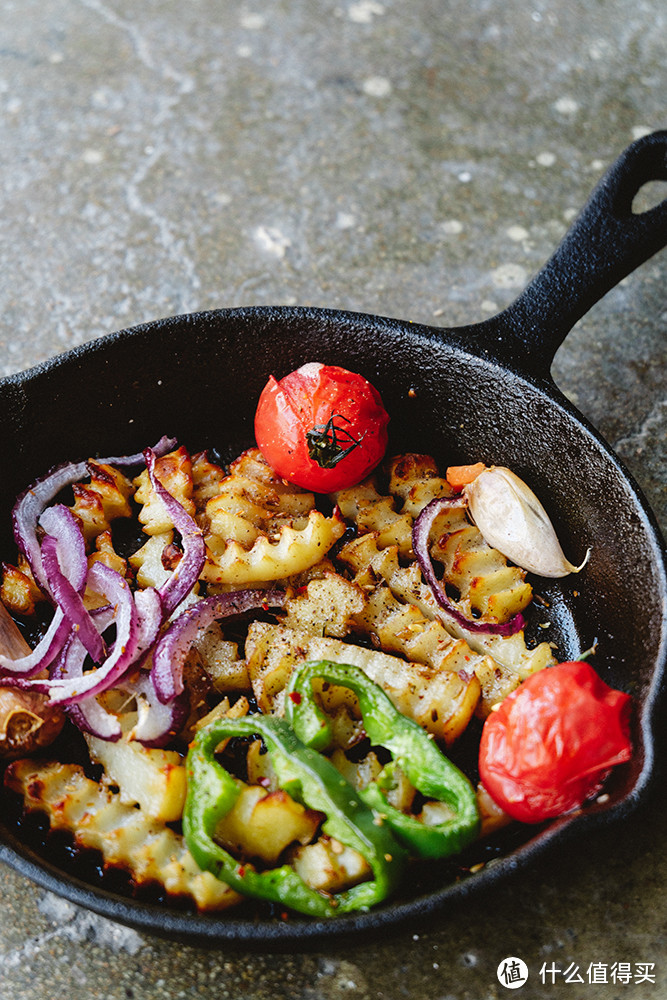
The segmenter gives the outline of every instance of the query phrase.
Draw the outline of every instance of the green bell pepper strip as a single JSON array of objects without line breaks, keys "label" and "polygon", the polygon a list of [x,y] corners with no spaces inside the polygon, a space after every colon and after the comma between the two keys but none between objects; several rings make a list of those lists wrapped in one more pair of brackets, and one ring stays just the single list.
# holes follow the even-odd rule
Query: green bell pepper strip
[{"label": "green bell pepper strip", "polygon": [[[188,787],[183,816],[183,833],[188,848],[199,867],[210,872],[243,895],[269,900],[314,917],[325,918],[355,910],[365,910],[385,898],[398,884],[406,858],[405,852],[388,827],[380,823],[372,811],[326,757],[303,745],[285,720],[275,716],[253,715],[235,719],[222,718],[214,721],[200,731],[191,744],[187,758]],[[333,895],[324,894],[309,887],[288,863],[262,872],[241,862],[214,840],[217,823],[229,812],[240,793],[242,783],[222,767],[214,756],[216,747],[223,738],[259,736],[265,744],[280,787],[302,804],[326,814],[321,830],[362,854],[372,868],[373,878]]]},{"label": "green bell pepper strip", "polygon": [[[468,779],[439,749],[433,740],[418,723],[402,714],[394,705],[384,690],[356,666],[324,660],[306,663],[292,673],[286,690],[285,714],[297,735],[305,744],[323,752],[330,744],[332,736],[330,719],[318,704],[312,683],[318,679],[351,689],[357,697],[365,731],[372,745],[384,747],[391,752],[392,758],[375,780],[358,794],[383,818],[414,856],[432,858],[442,858],[458,853],[478,836],[479,814],[475,790]],[[452,816],[435,825],[427,824],[391,805],[382,789],[391,787],[395,767],[401,768],[413,786],[427,798],[442,802],[452,810]]]}]

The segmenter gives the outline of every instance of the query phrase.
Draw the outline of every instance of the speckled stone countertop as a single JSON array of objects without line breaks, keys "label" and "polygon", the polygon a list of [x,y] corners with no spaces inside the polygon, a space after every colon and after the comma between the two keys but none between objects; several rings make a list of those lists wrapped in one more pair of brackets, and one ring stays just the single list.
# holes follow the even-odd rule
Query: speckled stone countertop
[{"label": "speckled stone countertop", "polygon": [[[131,3],[126,0],[1,0],[0,91],[0,374],[9,374],[107,332],[189,310],[251,304],[313,304],[390,315],[447,327],[477,321],[508,304],[552,251],[604,169],[635,136],[667,126],[667,12],[663,0],[550,0],[410,0],[201,0]],[[0,870],[0,1000],[161,1000],[165,998],[299,998],[303,1000],[483,1000],[507,995],[495,972],[507,956],[521,957],[531,971],[525,997],[667,998],[667,822],[663,776],[650,802],[625,823],[545,858],[515,880],[420,927],[402,927],[381,938],[289,956],[200,949],[112,924],[36,887],[5,865]],[[666,257],[663,252],[619,285],[581,321],[558,352],[553,373],[559,385],[617,450],[667,526]],[[540,982],[543,964],[562,970]]]}]

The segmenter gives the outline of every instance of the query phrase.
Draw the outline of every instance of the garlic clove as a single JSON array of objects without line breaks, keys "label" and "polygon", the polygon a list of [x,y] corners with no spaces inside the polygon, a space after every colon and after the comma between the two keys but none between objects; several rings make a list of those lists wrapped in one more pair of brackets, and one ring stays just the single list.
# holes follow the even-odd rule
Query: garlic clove
[{"label": "garlic clove", "polygon": [[588,560],[590,549],[580,566],[575,566],[565,557],[554,528],[543,506],[529,487],[508,468],[492,466],[482,471],[464,490],[472,519],[488,544],[496,549],[521,568],[543,577],[556,578],[579,572]]}]

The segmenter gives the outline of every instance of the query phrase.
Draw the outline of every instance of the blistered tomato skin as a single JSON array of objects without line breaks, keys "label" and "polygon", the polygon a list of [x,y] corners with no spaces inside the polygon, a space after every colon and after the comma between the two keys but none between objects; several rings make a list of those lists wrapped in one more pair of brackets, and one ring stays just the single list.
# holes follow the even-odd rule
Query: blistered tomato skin
[{"label": "blistered tomato skin", "polygon": [[265,459],[279,476],[305,489],[320,493],[328,493],[357,484],[380,462],[386,450],[388,415],[377,390],[362,376],[337,366],[309,363],[278,381],[272,375],[261,394],[255,417],[255,433],[257,444]]},{"label": "blistered tomato skin", "polygon": [[547,668],[531,676],[486,719],[480,743],[479,764],[481,782],[498,805],[513,818],[526,823],[541,822],[572,810],[599,792],[611,767],[630,760],[632,748],[629,732],[630,696],[605,684],[587,662],[574,661]]}]

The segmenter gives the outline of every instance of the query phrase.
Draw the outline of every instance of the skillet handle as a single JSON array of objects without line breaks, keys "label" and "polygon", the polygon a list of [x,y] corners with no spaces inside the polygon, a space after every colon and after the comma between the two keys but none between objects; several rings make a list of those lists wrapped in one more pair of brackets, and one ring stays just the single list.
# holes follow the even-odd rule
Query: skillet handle
[{"label": "skillet handle", "polygon": [[597,185],[586,205],[553,255],[513,304],[498,316],[480,325],[480,333],[490,335],[499,358],[528,373],[548,375],[556,351],[576,322],[601,298],[620,281],[667,244],[667,198],[647,211],[637,214],[632,211],[633,200],[644,184],[667,179],[667,131],[659,131],[643,137],[628,147]]}]

